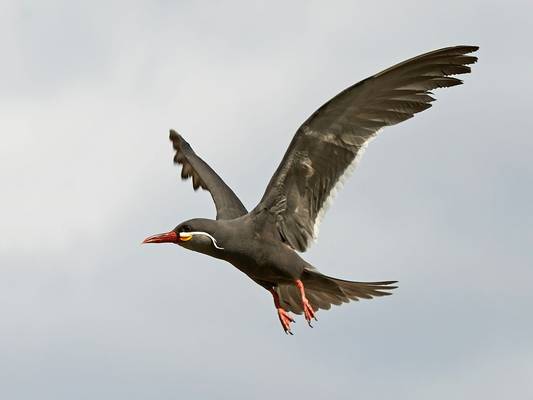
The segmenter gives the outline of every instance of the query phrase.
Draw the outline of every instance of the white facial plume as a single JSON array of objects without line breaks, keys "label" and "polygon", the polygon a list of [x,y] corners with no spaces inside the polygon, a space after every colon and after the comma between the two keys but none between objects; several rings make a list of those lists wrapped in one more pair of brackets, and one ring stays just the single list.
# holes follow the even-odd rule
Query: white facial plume
[{"label": "white facial plume", "polygon": [[198,235],[205,236],[211,239],[212,242],[215,248],[223,250],[224,248],[219,246],[216,240],[213,236],[206,232],[199,231],[196,231],[192,232],[182,232],[179,234],[181,238],[186,238],[192,236]]}]

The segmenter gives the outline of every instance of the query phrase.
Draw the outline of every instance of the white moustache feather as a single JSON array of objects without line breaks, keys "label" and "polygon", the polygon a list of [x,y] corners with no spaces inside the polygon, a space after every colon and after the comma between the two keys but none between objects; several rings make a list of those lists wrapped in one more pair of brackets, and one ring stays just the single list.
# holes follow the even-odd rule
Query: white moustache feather
[{"label": "white moustache feather", "polygon": [[216,239],[213,236],[206,232],[198,231],[194,231],[196,232],[180,232],[180,237],[186,237],[189,235],[201,235],[210,238],[215,248],[223,250],[224,248],[219,246]]}]

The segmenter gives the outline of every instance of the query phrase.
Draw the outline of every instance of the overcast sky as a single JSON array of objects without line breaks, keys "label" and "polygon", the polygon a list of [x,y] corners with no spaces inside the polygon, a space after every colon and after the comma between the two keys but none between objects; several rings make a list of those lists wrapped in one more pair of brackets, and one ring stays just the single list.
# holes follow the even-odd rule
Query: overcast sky
[{"label": "overcast sky", "polygon": [[[0,1],[0,225],[0,398],[5,399],[270,399],[274,398],[343,399],[520,399],[533,397],[533,152],[531,18],[533,7],[531,1],[271,2],[128,2],[12,1]],[[374,142],[322,223],[320,239],[304,257],[326,274],[354,280],[400,280],[400,287],[393,296],[320,311],[313,330],[299,317],[292,338],[283,334],[269,294],[228,264],[171,245],[139,246],[145,236],[169,230],[190,217],[215,217],[214,208],[207,192],[193,192],[191,182],[180,182],[167,132],[174,127],[223,176],[250,209],[256,204],[297,127],[323,102],[353,83],[405,59],[433,49],[458,44],[480,45],[479,60],[462,86],[435,92],[437,101],[431,109],[398,126],[385,129]]]}]

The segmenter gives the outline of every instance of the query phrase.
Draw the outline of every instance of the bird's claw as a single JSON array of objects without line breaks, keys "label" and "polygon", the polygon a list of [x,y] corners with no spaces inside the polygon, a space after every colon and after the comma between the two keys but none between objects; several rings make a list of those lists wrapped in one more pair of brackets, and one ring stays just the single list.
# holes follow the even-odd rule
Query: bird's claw
[{"label": "bird's claw", "polygon": [[302,302],[303,310],[305,318],[309,326],[312,328],[311,321],[313,319],[316,321],[318,321],[315,315],[315,312],[311,306],[305,294],[305,290],[303,282],[300,280],[296,280],[295,283],[298,288],[299,289]]},{"label": "bird's claw", "polygon": [[310,320],[314,319],[315,321],[319,321],[317,319],[314,311],[307,300],[308,299],[304,299],[303,303],[304,307],[304,312],[305,318],[308,324],[312,329],[313,327]]},{"label": "bird's claw", "polygon": [[288,334],[293,335],[293,334],[290,328],[290,324],[295,322],[295,320],[289,315],[287,311],[286,311],[282,308],[278,308],[277,310],[279,319],[285,333]]}]

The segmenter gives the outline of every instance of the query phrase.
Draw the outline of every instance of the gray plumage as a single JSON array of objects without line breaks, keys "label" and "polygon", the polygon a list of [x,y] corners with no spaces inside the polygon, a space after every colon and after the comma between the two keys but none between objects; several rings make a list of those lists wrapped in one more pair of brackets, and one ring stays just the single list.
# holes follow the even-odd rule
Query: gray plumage
[{"label": "gray plumage", "polygon": [[[285,331],[290,332],[288,317],[281,314],[288,310],[300,315],[305,310],[308,323],[313,315],[303,308],[308,303],[313,310],[324,309],[350,301],[389,295],[395,281],[369,282],[352,282],[326,276],[300,257],[296,251],[304,252],[317,234],[317,227],[329,200],[346,173],[357,164],[367,144],[382,128],[404,121],[429,108],[434,100],[432,90],[461,84],[463,82],[451,75],[470,73],[470,65],[478,59],[470,54],[478,50],[477,46],[456,46],[433,51],[407,60],[370,77],[344,90],[313,113],[297,130],[280,164],[271,179],[260,202],[250,213],[236,195],[212,169],[196,154],[185,140],[173,130],[169,134],[176,152],[174,161],[182,166],[181,176],[185,179],[191,178],[195,190],[201,187],[210,192],[216,207],[217,220],[193,219],[178,225],[173,231],[148,238],[145,242],[173,242],[191,250],[200,252],[229,262],[273,294],[275,302],[279,302],[278,315]],[[301,283],[305,288],[305,299],[301,291]]]},{"label": "gray plumage", "polygon": [[170,136],[175,152],[174,163],[182,165],[181,177],[186,180],[191,176],[194,190],[201,188],[209,191],[215,204],[217,214],[216,219],[233,219],[246,214],[247,210],[239,199],[235,194],[206,162],[196,155],[188,143],[177,133],[171,129]]},{"label": "gray plumage", "polygon": [[267,210],[276,216],[276,225],[282,239],[297,251],[305,251],[315,235],[315,224],[333,188],[367,143],[381,128],[399,123],[430,107],[434,99],[430,90],[457,85],[463,81],[448,75],[467,73],[471,71],[467,65],[476,62],[476,57],[464,55],[479,49],[473,46],[458,46],[426,53],[391,67],[346,89],[322,106],[305,121],[296,133],[279,166],[267,187],[264,195],[254,212]]}]

